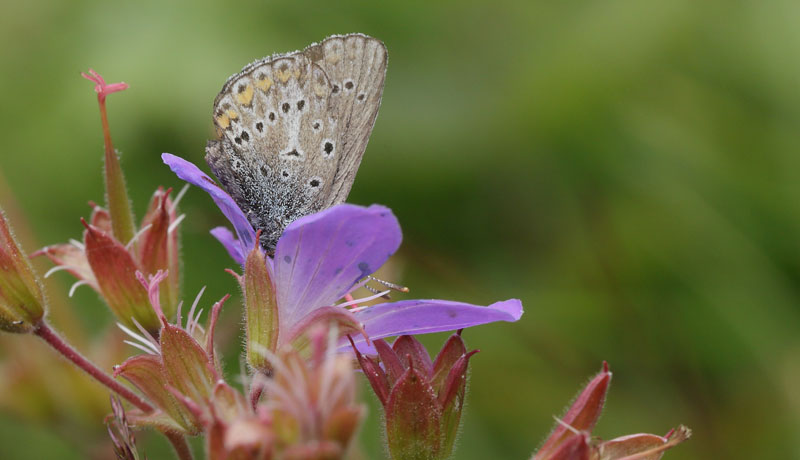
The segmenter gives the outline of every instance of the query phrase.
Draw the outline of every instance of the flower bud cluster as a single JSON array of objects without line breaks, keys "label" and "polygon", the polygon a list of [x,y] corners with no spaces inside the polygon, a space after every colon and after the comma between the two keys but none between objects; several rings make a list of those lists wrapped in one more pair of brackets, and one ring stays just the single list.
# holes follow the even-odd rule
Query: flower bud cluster
[{"label": "flower bud cluster", "polygon": [[451,456],[457,434],[466,390],[468,361],[478,350],[467,352],[460,334],[453,334],[433,362],[422,344],[413,337],[406,335],[400,337],[390,346],[383,340],[377,340],[373,343],[379,359],[365,356],[354,347],[360,365],[384,408],[385,413],[387,441],[393,460],[430,459],[445,459]]},{"label": "flower bud cluster", "polygon": [[682,425],[663,436],[643,433],[628,435],[605,441],[591,438],[591,433],[602,411],[612,375],[608,368],[608,364],[604,362],[602,371],[591,379],[562,418],[558,422],[552,433],[534,455],[531,460],[619,460],[624,459],[659,460],[665,451],[686,440],[691,436],[691,431]]}]

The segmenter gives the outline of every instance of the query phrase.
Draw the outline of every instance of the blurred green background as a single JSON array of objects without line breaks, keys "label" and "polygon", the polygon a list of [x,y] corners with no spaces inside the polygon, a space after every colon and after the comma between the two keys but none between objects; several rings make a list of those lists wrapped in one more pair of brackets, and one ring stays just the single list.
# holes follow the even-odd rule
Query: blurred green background
[{"label": "blurred green background", "polygon": [[[211,103],[227,77],[255,58],[303,47],[332,33],[362,32],[385,40],[390,58],[382,108],[349,201],[362,204],[383,203],[394,209],[404,230],[404,244],[395,260],[393,280],[411,286],[413,298],[449,298],[482,304],[518,296],[527,310],[520,322],[495,324],[466,331],[468,346],[483,350],[472,362],[471,386],[457,459],[527,459],[581,385],[608,360],[615,374],[605,413],[594,434],[606,438],[637,432],[663,433],[682,422],[694,429],[694,439],[667,454],[667,458],[800,458],[800,154],[800,2],[719,0],[477,1],[80,1],[32,0],[0,4],[0,89],[4,108],[0,113],[0,206],[21,210],[29,226],[13,212],[29,250],[80,236],[88,200],[102,201],[102,137],[93,86],[78,74],[92,66],[112,82],[126,80],[131,89],[109,97],[110,122],[139,218],[156,185],[181,186],[158,159],[163,151],[201,163],[206,140],[212,137]],[[101,420],[108,407],[105,393],[82,378],[28,373],[23,353],[41,352],[28,338],[2,338],[0,456],[5,459],[109,457]],[[193,188],[183,202],[184,295],[191,298],[206,283],[208,302],[238,288],[222,269],[233,264],[206,231],[224,221],[207,196]],[[88,347],[111,319],[93,292],[84,286],[67,305],[56,302],[53,316],[66,335]],[[240,305],[233,300],[224,311],[229,368],[236,372]],[[374,406],[362,432],[364,456],[382,459],[380,412]],[[73,280],[61,272],[46,282],[51,298],[61,299]],[[165,443],[156,436],[139,435],[150,458],[167,458]],[[93,401],[94,412],[74,413],[82,398]],[[440,334],[426,342],[436,348],[446,339]]]}]

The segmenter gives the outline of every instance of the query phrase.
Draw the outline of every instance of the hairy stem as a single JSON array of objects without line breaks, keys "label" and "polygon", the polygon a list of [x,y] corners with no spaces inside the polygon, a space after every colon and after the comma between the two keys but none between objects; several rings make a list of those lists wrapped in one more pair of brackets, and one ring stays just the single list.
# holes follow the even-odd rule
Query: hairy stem
[{"label": "hairy stem", "polygon": [[42,321],[34,332],[54,349],[82,370],[109,389],[125,399],[138,408],[145,412],[151,412],[154,408],[139,396],[104,372],[87,359],[55,333],[45,321]]},{"label": "hairy stem", "polygon": [[135,233],[135,227],[131,205],[127,192],[125,181],[116,151],[113,146],[106,110],[105,97],[98,97],[103,131],[105,150],[105,157],[104,166],[107,204],[111,219],[113,235],[123,244],[127,244],[133,237]]},{"label": "hairy stem", "polygon": [[177,457],[181,460],[193,460],[192,452],[184,436],[178,433],[164,431],[163,433],[167,438],[172,445],[176,453]]}]

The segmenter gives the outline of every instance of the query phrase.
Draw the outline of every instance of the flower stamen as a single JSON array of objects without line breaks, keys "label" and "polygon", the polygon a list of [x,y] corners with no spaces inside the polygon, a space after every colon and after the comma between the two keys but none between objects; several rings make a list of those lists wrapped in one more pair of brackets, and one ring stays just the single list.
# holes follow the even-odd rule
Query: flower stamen
[{"label": "flower stamen", "polygon": [[150,355],[157,355],[152,350],[136,342],[134,342],[130,340],[123,340],[123,343],[130,345]]},{"label": "flower stamen", "polygon": [[171,213],[176,210],[179,203],[185,195],[189,188],[190,184],[186,183],[182,188],[177,194],[175,198],[172,203],[172,205],[169,211]]},{"label": "flower stamen", "polygon": [[[372,296],[367,297],[358,299],[354,299],[344,303],[337,305],[343,307],[347,307],[370,301],[386,295],[391,291],[387,290],[385,291],[379,292]],[[349,310],[352,312],[360,310],[369,307],[366,306],[362,307],[357,307]]]},{"label": "flower stamen", "polygon": [[68,295],[69,298],[73,297],[73,295],[77,288],[83,285],[89,285],[88,281],[84,280],[79,280],[72,285],[69,290]]},{"label": "flower stamen", "polygon": [[126,250],[130,250],[135,242],[148,230],[152,227],[152,224],[148,224],[139,230],[130,240],[125,246]]},{"label": "flower stamen", "polygon": [[174,222],[172,222],[168,228],[167,233],[172,233],[182,221],[185,217],[187,215],[183,214],[182,214],[176,218]]},{"label": "flower stamen", "polygon": [[143,337],[147,338],[149,342],[153,344],[160,351],[160,342],[153,337],[141,324],[137,319],[132,317],[132,321],[139,331],[142,333]]},{"label": "flower stamen", "polygon": [[374,281],[387,287],[392,290],[393,290],[405,293],[409,293],[409,288],[404,286],[403,286],[390,282],[368,275],[367,278],[369,280]]},{"label": "flower stamen", "polygon": [[123,342],[142,350],[149,354],[160,354],[160,350],[158,346],[150,341],[148,338],[137,333],[120,323],[116,323],[118,327],[130,337],[136,341],[127,340],[123,340]]},{"label": "flower stamen", "polygon": [[188,323],[193,319],[193,314],[207,286],[203,286],[198,293],[192,305],[188,314],[187,325],[187,329],[189,325]]},{"label": "flower stamen", "polygon": [[48,278],[53,274],[59,271],[72,269],[73,270],[77,270],[77,268],[72,266],[66,265],[56,265],[50,269],[44,274],[43,278]]}]

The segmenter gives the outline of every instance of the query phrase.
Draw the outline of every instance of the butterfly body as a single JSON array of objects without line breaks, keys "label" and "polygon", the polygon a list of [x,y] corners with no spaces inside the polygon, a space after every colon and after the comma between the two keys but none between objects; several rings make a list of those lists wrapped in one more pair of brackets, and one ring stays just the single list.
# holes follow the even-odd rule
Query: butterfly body
[{"label": "butterfly body", "polygon": [[387,62],[386,48],[379,40],[360,34],[329,37],[300,51],[268,57],[250,64],[228,79],[214,103],[214,122],[220,139],[209,141],[206,150],[206,161],[223,186],[245,213],[253,227],[262,231],[260,244],[271,253],[285,227],[296,219],[344,201],[347,197],[365,149],[380,106]]}]

